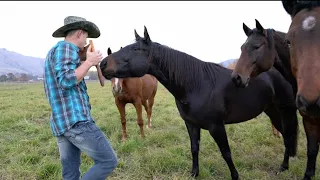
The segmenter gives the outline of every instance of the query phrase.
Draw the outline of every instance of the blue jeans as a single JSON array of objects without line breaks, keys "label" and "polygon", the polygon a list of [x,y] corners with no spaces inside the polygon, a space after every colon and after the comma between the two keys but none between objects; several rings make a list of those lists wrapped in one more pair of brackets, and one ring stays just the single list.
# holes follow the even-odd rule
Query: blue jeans
[{"label": "blue jeans", "polygon": [[94,160],[94,165],[83,175],[82,180],[105,180],[110,173],[115,169],[118,163],[117,158],[115,153],[102,131],[96,126],[94,122],[90,121],[85,121],[83,122],[79,122],[61,136],[57,137],[58,145],[60,154],[60,158],[62,165],[62,175],[64,180],[79,180],[80,174],[80,165],[81,161],[80,158],[81,150]]}]

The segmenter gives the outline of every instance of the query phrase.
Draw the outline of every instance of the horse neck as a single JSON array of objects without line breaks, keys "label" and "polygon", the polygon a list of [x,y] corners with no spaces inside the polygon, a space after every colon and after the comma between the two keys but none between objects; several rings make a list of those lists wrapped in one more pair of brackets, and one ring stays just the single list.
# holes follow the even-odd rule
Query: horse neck
[{"label": "horse neck", "polygon": [[286,42],[285,41],[285,33],[278,31],[276,31],[274,35],[274,40],[276,52],[276,57],[274,66],[284,77],[292,86],[294,91],[296,92],[297,88],[296,80],[293,75],[291,71],[290,57],[290,53],[289,48]]},{"label": "horse neck", "polygon": [[[177,93],[187,93],[198,89],[203,86],[203,80],[214,77],[207,74],[208,68],[207,63],[197,59],[194,57],[185,53],[178,51],[162,45],[157,44],[153,44],[150,54],[151,66],[151,70],[150,74],[156,77],[159,81],[162,84],[176,97]],[[210,71],[212,72],[212,67]]]},{"label": "horse neck", "polygon": [[285,36],[286,34],[282,32],[278,31],[277,30],[274,34],[274,38],[275,48],[279,58],[278,59],[282,62],[286,69],[287,69],[291,70],[290,61],[290,53],[289,48],[286,42],[285,41]]}]

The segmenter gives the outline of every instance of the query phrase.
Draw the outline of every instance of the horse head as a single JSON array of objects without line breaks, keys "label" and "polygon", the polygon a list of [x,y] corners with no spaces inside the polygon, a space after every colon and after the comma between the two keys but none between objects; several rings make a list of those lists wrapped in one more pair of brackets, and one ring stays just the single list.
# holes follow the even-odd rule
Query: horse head
[{"label": "horse head", "polygon": [[243,23],[243,28],[245,35],[246,33],[247,38],[245,42],[241,47],[241,53],[240,57],[237,62],[232,75],[232,80],[236,86],[240,87],[244,87],[248,86],[250,78],[256,77],[263,72],[267,71],[273,66],[275,59],[276,55],[276,51],[273,37],[274,29],[264,29],[258,20],[254,20],[256,21],[256,29],[251,29]]},{"label": "horse head", "polygon": [[320,22],[320,1],[282,1],[283,6],[287,13],[290,15],[292,20],[286,37],[286,41],[289,46],[290,51],[291,67],[292,74],[296,78],[298,91],[297,93],[296,102],[298,109],[304,114],[312,116],[320,116],[320,83],[319,79],[320,73]]}]

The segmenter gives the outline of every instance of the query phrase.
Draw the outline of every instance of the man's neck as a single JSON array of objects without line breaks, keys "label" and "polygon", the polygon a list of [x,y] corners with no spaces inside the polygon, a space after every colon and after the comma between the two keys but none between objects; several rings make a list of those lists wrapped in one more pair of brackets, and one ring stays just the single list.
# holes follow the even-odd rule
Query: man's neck
[{"label": "man's neck", "polygon": [[79,48],[80,49],[81,49],[77,43],[76,44],[76,40],[75,42],[74,40],[69,38],[65,38],[65,41],[69,42],[73,44]]}]

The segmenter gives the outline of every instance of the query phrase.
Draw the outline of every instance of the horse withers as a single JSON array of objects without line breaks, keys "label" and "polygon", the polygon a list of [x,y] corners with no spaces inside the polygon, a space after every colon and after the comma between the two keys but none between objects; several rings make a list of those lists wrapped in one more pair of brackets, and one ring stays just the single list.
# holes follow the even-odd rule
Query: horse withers
[{"label": "horse withers", "polygon": [[[115,98],[115,103],[118,109],[120,116],[122,127],[122,141],[124,141],[128,138],[126,127],[126,117],[125,106],[129,103],[133,104],[136,110],[137,116],[137,124],[139,125],[141,138],[144,138],[145,136],[143,127],[144,123],[142,116],[142,106],[144,106],[147,114],[147,123],[146,127],[149,128],[151,127],[151,121],[152,109],[153,107],[158,85],[158,80],[153,76],[147,74],[141,77],[125,78],[111,78],[111,86],[113,95]],[[112,54],[111,48],[108,48],[108,55]]]},{"label": "horse withers", "polygon": [[305,169],[304,179],[311,179],[315,174],[317,155],[318,155],[320,139],[320,79],[319,81],[320,73],[320,1],[282,1],[282,2],[284,10],[291,16],[291,23],[286,37],[286,41],[290,49],[291,71],[297,82],[297,92],[296,103],[301,115],[303,116],[303,122],[307,140],[307,158],[308,156],[306,171]]},{"label": "horse withers", "polygon": [[[275,126],[282,134],[285,140],[285,149],[283,167],[286,167],[287,157],[296,155],[297,137],[297,131],[289,131],[297,128],[296,110],[292,108],[293,95],[291,91],[281,97],[277,94],[275,89],[288,89],[289,84],[284,83],[275,86],[272,82],[270,76],[265,73],[253,80],[248,88],[237,88],[232,82],[230,78],[232,71],[215,63],[205,62],[183,52],[178,51],[168,47],[152,41],[145,26],[144,33],[144,38],[140,37],[135,30],[136,42],[126,46],[103,59],[100,65],[103,74],[105,78],[110,79],[114,77],[122,78],[129,77],[140,77],[146,74],[151,74],[157,78],[175,98],[175,102],[181,117],[184,121],[189,135],[191,144],[192,164],[191,176],[198,176],[199,172],[199,149],[201,129],[208,130],[210,134],[217,144],[223,157],[229,168],[232,179],[238,179],[239,175],[234,165],[225,128],[225,124],[231,124],[238,123],[250,120],[256,117],[264,111],[268,114],[272,122]],[[282,77],[278,71],[274,71],[273,75],[280,78]],[[282,120],[287,118],[287,122]],[[284,78],[282,82],[286,82]]]}]

